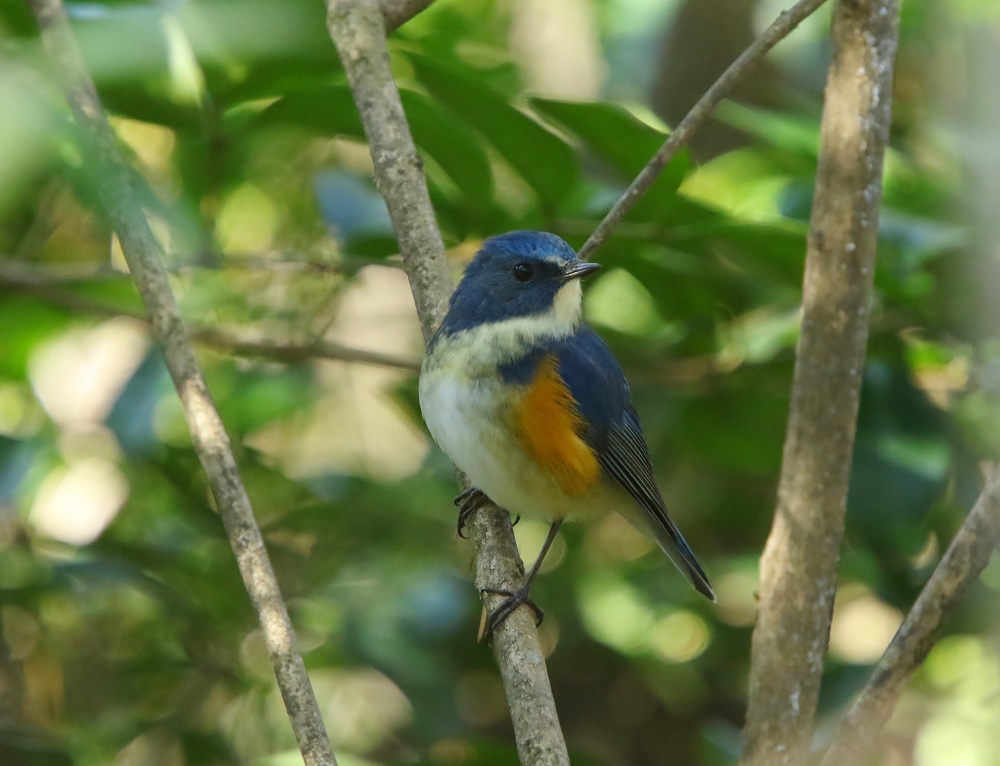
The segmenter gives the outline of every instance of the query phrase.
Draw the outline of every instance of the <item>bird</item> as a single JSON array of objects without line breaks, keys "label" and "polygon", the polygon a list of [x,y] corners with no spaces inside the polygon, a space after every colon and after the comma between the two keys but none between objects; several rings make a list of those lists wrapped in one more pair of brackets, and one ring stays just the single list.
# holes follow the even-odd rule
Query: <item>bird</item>
[{"label": "bird", "polygon": [[515,231],[486,239],[469,264],[451,297],[445,317],[427,345],[419,379],[419,401],[423,417],[434,440],[472,484],[456,498],[459,535],[469,517],[488,500],[517,516],[541,515],[551,520],[549,533],[521,588],[516,591],[485,589],[506,597],[486,618],[487,640],[521,604],[531,608],[539,625],[544,613],[529,597],[533,581],[565,518],[592,517],[615,510],[654,541],[701,595],[716,601],[710,581],[666,508],[654,476],[647,445],[625,375],[605,341],[583,321],[581,279],[600,268],[599,264],[580,260],[571,246],[555,234],[536,231]]}]

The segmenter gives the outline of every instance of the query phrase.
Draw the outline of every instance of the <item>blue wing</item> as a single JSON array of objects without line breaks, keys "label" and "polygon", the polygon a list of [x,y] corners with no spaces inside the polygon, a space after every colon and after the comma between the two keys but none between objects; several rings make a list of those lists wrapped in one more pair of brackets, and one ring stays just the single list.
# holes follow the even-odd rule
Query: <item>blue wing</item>
[{"label": "blue wing", "polygon": [[647,447],[637,414],[632,404],[629,386],[617,361],[603,340],[591,328],[581,327],[580,331],[557,347],[558,370],[574,398],[589,430],[582,435],[594,451],[604,471],[636,500],[644,512],[659,545],[673,562],[690,580],[696,589],[714,601],[714,593],[707,577],[676,525],[669,516],[654,478]]}]

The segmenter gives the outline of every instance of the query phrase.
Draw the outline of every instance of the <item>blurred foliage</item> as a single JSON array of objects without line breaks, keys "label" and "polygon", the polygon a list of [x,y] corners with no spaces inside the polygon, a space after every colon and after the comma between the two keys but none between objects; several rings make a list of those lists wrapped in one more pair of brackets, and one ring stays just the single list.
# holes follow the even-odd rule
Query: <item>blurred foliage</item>
[{"label": "blurred foliage", "polygon": [[[0,613],[0,761],[4,764],[291,764],[298,760],[257,628],[160,356],[152,346],[116,243],[98,210],[70,116],[46,73],[31,17],[17,1],[0,4]],[[745,134],[744,146],[698,163],[682,153],[598,254],[605,268],[587,289],[586,312],[626,365],[668,503],[718,588],[719,605],[709,605],[619,518],[564,529],[534,594],[548,612],[542,633],[562,722],[576,764],[734,763],[742,719],[758,557],[770,524],[797,332],[797,307],[817,146],[821,81],[790,77],[783,110],[727,103],[718,118]],[[201,0],[155,3],[70,4],[77,33],[123,147],[151,190],[142,200],[164,245],[182,307],[192,327],[234,331],[277,344],[324,339],[414,357],[420,336],[386,212],[372,184],[360,124],[316,0]],[[422,430],[412,374],[314,359],[288,364],[203,348],[200,353],[265,534],[343,765],[515,763],[504,698],[489,651],[474,641],[480,614],[469,571],[471,547],[455,538],[450,467]],[[870,352],[864,382],[839,603],[824,688],[822,726],[832,726],[922,585],[980,488],[980,463],[999,454],[1000,347],[963,292],[970,279],[997,280],[996,241],[983,250],[975,209],[976,152],[988,150],[985,133],[967,140],[931,97],[955,52],[943,41],[1000,31],[991,3],[970,0],[949,10],[919,0],[905,4],[892,150],[888,159]],[[441,0],[391,39],[393,62],[456,273],[483,237],[514,228],[551,229],[578,247],[668,130],[635,96],[637,83],[651,81],[657,40],[679,3],[609,0],[581,3],[609,72],[604,91],[583,102],[536,90],[509,42],[514,16],[556,55],[573,41],[524,20],[531,3]],[[890,729],[877,763],[998,764],[997,567],[995,563],[962,604]],[[823,71],[821,20],[792,38],[774,63],[789,73]],[[527,519],[516,530],[526,557],[538,550],[545,524]]]}]

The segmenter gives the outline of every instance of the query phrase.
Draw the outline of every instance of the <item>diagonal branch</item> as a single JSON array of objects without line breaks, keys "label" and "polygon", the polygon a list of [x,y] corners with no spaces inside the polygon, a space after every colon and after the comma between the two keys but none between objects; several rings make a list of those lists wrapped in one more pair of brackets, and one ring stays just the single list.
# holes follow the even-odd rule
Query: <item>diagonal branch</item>
[{"label": "diagonal branch", "polygon": [[[350,86],[361,116],[374,165],[376,183],[387,204],[407,270],[425,340],[444,316],[450,285],[444,251],[422,171],[422,163],[413,143],[390,67],[383,19],[374,0],[328,0],[328,28],[348,75]],[[529,611],[521,608],[508,619],[495,636],[494,650],[506,691],[521,763],[527,766],[568,766],[569,762],[535,625]],[[492,505],[480,509],[467,525],[476,550],[476,583],[481,588],[515,589],[523,583],[523,569],[507,515]],[[495,606],[500,596],[485,596],[488,606]]]},{"label": "diagonal branch", "polygon": [[640,172],[594,230],[579,251],[579,258],[587,261],[603,243],[642,196],[653,184],[675,155],[691,138],[722,100],[743,78],[752,67],[782,39],[795,29],[802,21],[818,9],[827,0],[800,0],[792,8],[782,13],[726,70],[704,94],[675,128],[647,165]]},{"label": "diagonal branch", "polygon": [[821,766],[849,766],[869,762],[871,750],[879,733],[893,712],[907,683],[933,647],[937,632],[943,620],[990,561],[994,549],[1000,541],[1000,470],[994,469],[984,489],[867,682],[860,695],[841,724]]},{"label": "diagonal branch", "polygon": [[752,644],[750,682],[743,765],[804,764],[809,750],[836,589],[837,572],[868,329],[868,315],[872,294],[883,159],[889,133],[893,68],[898,36],[899,0],[840,0],[834,10],[832,31],[834,50],[826,89],[819,158],[803,285],[802,327],[797,352],[775,517],[761,562],[760,604]]},{"label": "diagonal branch", "polygon": [[196,451],[206,473],[238,563],[248,593],[255,609],[288,713],[306,766],[336,766],[336,761],[294,635],[293,629],[224,429],[195,358],[160,258],[160,248],[137,201],[143,197],[134,189],[136,181],[122,157],[73,35],[61,0],[27,0],[39,24],[43,46],[62,85],[83,144],[85,160],[96,182],[100,203],[116,232],[147,312],[153,334],[164,350],[166,361],[183,406]]}]

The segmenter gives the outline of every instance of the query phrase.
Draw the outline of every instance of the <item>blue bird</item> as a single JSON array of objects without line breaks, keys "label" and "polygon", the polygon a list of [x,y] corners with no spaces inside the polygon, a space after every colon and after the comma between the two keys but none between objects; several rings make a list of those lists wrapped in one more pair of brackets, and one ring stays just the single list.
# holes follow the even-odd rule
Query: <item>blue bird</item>
[{"label": "blue bird", "polygon": [[474,486],[455,500],[460,507],[459,530],[486,498],[517,515],[542,515],[554,521],[541,551],[519,592],[500,592],[508,598],[488,616],[487,637],[521,604],[529,605],[540,623],[543,612],[527,596],[533,580],[565,517],[591,517],[614,509],[652,538],[701,594],[716,600],[709,580],[666,509],[654,477],[644,436],[622,369],[603,340],[582,321],[580,279],[599,268],[598,264],[583,262],[564,240],[547,232],[517,231],[487,239],[468,267],[451,298],[448,313],[429,344],[420,375],[419,396],[423,416],[434,439]]}]

